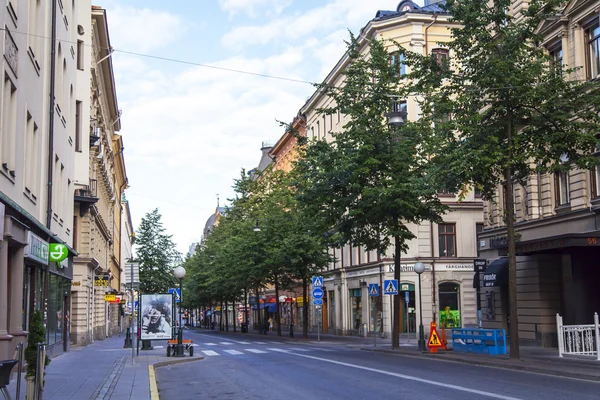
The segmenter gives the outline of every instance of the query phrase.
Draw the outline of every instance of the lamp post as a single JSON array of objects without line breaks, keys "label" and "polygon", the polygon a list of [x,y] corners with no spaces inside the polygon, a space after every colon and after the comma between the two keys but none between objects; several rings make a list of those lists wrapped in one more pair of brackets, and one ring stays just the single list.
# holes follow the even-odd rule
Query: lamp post
[{"label": "lamp post", "polygon": [[425,270],[425,265],[421,262],[416,262],[414,266],[414,271],[418,274],[419,296],[419,311],[420,315],[419,332],[418,346],[419,350],[424,351],[426,350],[425,346],[425,342],[423,324],[422,300],[421,283],[421,275]]},{"label": "lamp post", "polygon": [[179,326],[177,340],[178,341],[177,346],[175,353],[175,356],[182,356],[184,355],[182,339],[182,310],[181,306],[182,294],[182,281],[186,274],[186,269],[182,266],[177,266],[173,271],[175,278],[179,280],[180,295],[179,314]]},{"label": "lamp post", "polygon": [[[396,294],[391,301],[390,299],[391,311],[391,316],[392,348],[399,348],[400,336],[399,324],[400,318],[400,297]],[[387,113],[388,123],[393,130],[393,136],[397,136],[397,131],[399,127],[403,126],[405,122],[404,119],[406,115],[403,111],[400,103],[395,99],[393,102],[392,112]],[[399,235],[394,236],[394,245],[395,249],[394,254],[394,279],[399,283],[401,278],[400,274],[401,260],[401,239]],[[398,138],[392,137],[390,140],[390,151],[392,151],[393,143]],[[393,217],[395,225],[399,223],[399,219],[397,215]]]}]

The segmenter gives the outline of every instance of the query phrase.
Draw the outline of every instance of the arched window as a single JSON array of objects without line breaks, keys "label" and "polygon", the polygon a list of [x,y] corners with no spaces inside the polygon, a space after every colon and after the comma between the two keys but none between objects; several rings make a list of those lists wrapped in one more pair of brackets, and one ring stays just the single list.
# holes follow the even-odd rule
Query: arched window
[{"label": "arched window", "polygon": [[438,288],[439,288],[440,325],[443,325],[447,328],[454,328],[461,327],[460,304],[460,285],[453,282],[444,282],[439,284]]}]

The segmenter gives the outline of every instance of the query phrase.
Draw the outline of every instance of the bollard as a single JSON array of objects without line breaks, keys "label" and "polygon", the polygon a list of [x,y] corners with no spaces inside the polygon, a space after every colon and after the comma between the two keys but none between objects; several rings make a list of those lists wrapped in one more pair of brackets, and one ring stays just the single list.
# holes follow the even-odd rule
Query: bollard
[{"label": "bollard", "polygon": [[123,348],[132,348],[132,342],[131,331],[130,327],[128,327],[126,333],[126,335]]}]

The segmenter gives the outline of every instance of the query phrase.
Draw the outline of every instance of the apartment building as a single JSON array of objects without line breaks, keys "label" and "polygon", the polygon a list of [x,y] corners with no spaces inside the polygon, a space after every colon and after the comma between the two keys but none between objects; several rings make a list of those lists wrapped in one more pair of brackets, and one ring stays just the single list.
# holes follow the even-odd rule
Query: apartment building
[{"label": "apartment building", "polygon": [[[473,287],[474,261],[477,255],[476,233],[483,229],[483,202],[474,192],[460,202],[454,193],[440,193],[440,198],[449,208],[441,225],[425,222],[419,225],[408,225],[417,238],[409,242],[409,250],[401,255],[401,279],[399,283],[399,294],[402,298],[400,313],[400,332],[415,333],[421,317],[419,311],[422,305],[424,323],[435,321],[454,327],[477,324],[476,293]],[[390,335],[393,296],[369,296],[368,290],[369,284],[378,284],[381,288],[385,280],[394,278],[393,248],[382,254],[356,247],[346,246],[344,248],[331,250],[335,260],[323,273],[325,285],[321,320],[323,331],[342,335],[357,334],[366,327],[368,331]],[[397,66],[399,78],[409,72],[394,42],[412,52],[435,55],[441,60],[453,57],[443,43],[451,39],[450,29],[454,26],[449,15],[434,3],[422,7],[411,1],[407,0],[399,3],[396,9],[391,11],[381,10],[361,31],[358,39],[361,53],[367,54],[370,40],[380,39],[385,41],[391,56],[390,62]],[[346,120],[343,114],[322,114],[318,110],[332,106],[332,100],[317,90],[299,112],[306,118],[306,135],[313,140],[333,140],[331,132],[343,132]],[[338,87],[343,84],[343,72],[350,61],[346,54],[327,76],[324,83]],[[409,120],[417,120],[420,110],[415,97],[398,100],[398,104]],[[422,294],[418,288],[418,276],[414,271],[414,265],[418,260],[426,265],[426,270],[422,275]]]},{"label": "apartment building", "polygon": [[123,231],[123,217],[126,206],[123,195],[128,182],[125,168],[122,137],[117,132],[121,129],[120,112],[118,106],[112,62],[112,48],[110,42],[106,9],[91,5],[90,0],[79,1],[80,10],[77,31],[77,69],[78,89],[76,102],[77,122],[75,132],[75,161],[77,166],[74,185],[75,189],[75,204],[73,216],[74,233],[73,244],[79,255],[74,258],[72,295],[73,299],[71,320],[72,328],[72,341],[77,344],[85,344],[119,333],[123,328],[124,308],[120,301],[110,302],[105,300],[105,294],[122,294],[123,265],[121,241],[131,248],[131,235]]},{"label": "apartment building", "polygon": [[[600,312],[600,293],[597,289],[597,283],[600,279],[600,270],[597,265],[600,254],[600,191],[600,170],[596,168],[590,171],[576,169],[554,174],[530,175],[524,185],[516,185],[513,193],[516,211],[517,298],[518,302],[519,337],[546,346],[556,346],[556,313],[563,315],[565,325],[593,323],[593,312]],[[568,79],[595,81],[600,80],[600,9],[596,0],[573,0],[551,20],[547,21],[538,28],[545,39],[542,44],[558,64],[581,68]],[[484,327],[508,329],[510,322],[508,296],[508,266],[505,257],[507,253],[507,234],[503,218],[502,197],[508,195],[500,185],[497,189],[495,202],[486,202],[484,210],[486,228],[478,237],[482,257],[491,260],[486,275],[497,274],[490,286],[481,288]]]},{"label": "apartment building", "polygon": [[[76,68],[74,39],[76,35],[74,22],[78,5],[75,1],[53,2],[7,0],[0,10],[3,49],[0,109],[0,213],[2,217],[0,224],[0,358],[11,358],[17,343],[26,341],[29,319],[34,310],[42,311],[46,328],[48,352],[51,356],[68,350],[70,295],[73,256],[77,254],[72,247],[73,237],[72,217],[74,180],[75,74]],[[69,257],[60,263],[49,261],[49,246],[52,242],[66,244],[69,251]]]}]

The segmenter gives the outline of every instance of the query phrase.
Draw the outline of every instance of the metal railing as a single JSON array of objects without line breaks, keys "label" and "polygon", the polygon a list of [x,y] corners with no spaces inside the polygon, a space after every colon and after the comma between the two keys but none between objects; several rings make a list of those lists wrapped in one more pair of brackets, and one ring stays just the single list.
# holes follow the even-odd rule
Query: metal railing
[{"label": "metal railing", "polygon": [[556,316],[558,341],[559,357],[563,357],[563,355],[586,356],[595,356],[596,360],[600,360],[600,331],[598,314],[594,312],[594,323],[587,325],[563,325],[563,319],[558,313]]},{"label": "metal railing", "polygon": [[76,189],[76,194],[77,196],[86,197],[97,197],[97,180],[95,179],[90,179],[89,181],[89,185],[79,189]]}]

